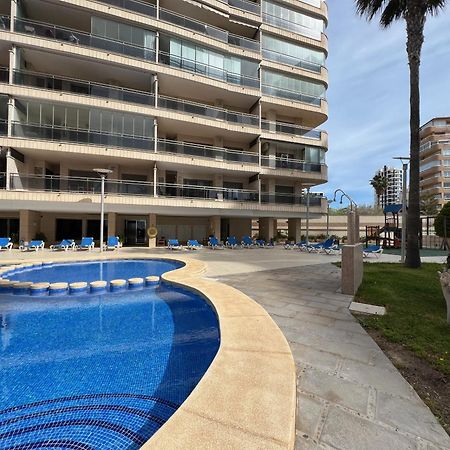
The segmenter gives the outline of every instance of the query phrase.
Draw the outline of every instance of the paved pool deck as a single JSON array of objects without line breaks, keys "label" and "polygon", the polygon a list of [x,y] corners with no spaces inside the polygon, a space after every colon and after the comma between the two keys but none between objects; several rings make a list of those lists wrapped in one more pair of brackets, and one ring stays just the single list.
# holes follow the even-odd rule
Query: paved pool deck
[{"label": "paved pool deck", "polygon": [[[204,277],[215,279],[238,289],[259,303],[271,316],[286,337],[294,357],[297,370],[297,404],[296,449],[388,450],[393,449],[441,450],[450,448],[450,439],[428,408],[348,310],[352,297],[339,294],[340,271],[332,262],[339,261],[339,256],[318,255],[280,249],[228,250],[213,251],[205,249],[195,252],[179,252],[186,256],[206,262],[208,268]],[[0,255],[0,262],[10,260],[51,260],[66,259],[69,254],[44,252],[21,254],[14,251],[9,255],[4,252]],[[159,249],[153,250],[132,248],[119,250],[123,257],[138,257],[144,254],[177,256],[175,252]],[[101,256],[96,252],[76,253],[76,259],[92,259]],[[378,261],[372,257],[371,261],[398,262],[398,256],[383,255]],[[430,257],[423,260],[442,263],[444,257]]]}]

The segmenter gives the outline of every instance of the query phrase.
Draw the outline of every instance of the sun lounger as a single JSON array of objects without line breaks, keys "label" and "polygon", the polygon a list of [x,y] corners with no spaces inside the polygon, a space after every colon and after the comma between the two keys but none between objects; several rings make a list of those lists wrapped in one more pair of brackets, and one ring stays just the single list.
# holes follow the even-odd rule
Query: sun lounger
[{"label": "sun lounger", "polygon": [[106,244],[104,247],[106,250],[117,250],[122,247],[122,243],[120,242],[119,237],[115,236],[109,236]]},{"label": "sun lounger", "polygon": [[238,247],[239,244],[236,238],[237,237],[231,236],[229,238],[228,236],[226,243],[226,247],[231,248],[229,249],[234,249]]},{"label": "sun lounger", "polygon": [[23,244],[18,248],[22,251],[38,251],[43,249],[45,245],[44,241],[40,240],[32,240],[27,244]]},{"label": "sun lounger", "polygon": [[264,248],[266,245],[266,241],[262,239],[256,239],[255,242],[255,246],[260,248]]},{"label": "sun lounger", "polygon": [[210,237],[208,243],[208,245],[212,250],[223,249],[224,247],[223,243],[222,243],[215,237]]},{"label": "sun lounger", "polygon": [[242,247],[245,248],[252,248],[254,245],[253,241],[250,236],[243,236],[241,243]]},{"label": "sun lounger", "polygon": [[168,242],[168,249],[171,250],[182,250],[183,248],[180,244],[178,240],[179,239],[169,239]]},{"label": "sun lounger", "polygon": [[12,249],[13,245],[12,241],[11,243],[11,238],[7,237],[3,238],[0,238],[0,250],[4,249],[9,251]]},{"label": "sun lounger", "polygon": [[54,251],[60,250],[67,251],[70,249],[74,249],[75,248],[75,244],[74,240],[68,239],[63,239],[60,243],[52,245],[50,247],[51,250]]},{"label": "sun lounger", "polygon": [[377,245],[370,245],[366,248],[363,248],[363,256],[366,257],[370,257],[368,256],[373,255],[377,258],[379,258],[383,251],[383,249],[381,246]]},{"label": "sun lounger", "polygon": [[202,246],[198,241],[199,240],[188,240],[187,243],[187,249],[190,250],[195,250],[203,248],[203,244]]},{"label": "sun lounger", "polygon": [[94,242],[94,238],[92,237],[83,237],[79,245],[76,246],[76,249],[79,250],[86,250],[90,251],[90,250],[94,249],[95,244]]}]

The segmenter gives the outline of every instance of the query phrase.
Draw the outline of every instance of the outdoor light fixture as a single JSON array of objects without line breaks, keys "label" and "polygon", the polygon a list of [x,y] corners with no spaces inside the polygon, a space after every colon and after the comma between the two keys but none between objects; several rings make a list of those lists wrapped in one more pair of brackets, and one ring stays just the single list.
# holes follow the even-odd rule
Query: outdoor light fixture
[{"label": "outdoor light fixture", "polygon": [[104,202],[105,180],[108,175],[108,174],[112,173],[112,170],[108,169],[98,168],[96,168],[92,170],[101,176],[101,201],[100,224],[100,252],[103,252],[104,226]]},{"label": "outdoor light fixture", "polygon": [[350,204],[350,208],[352,212],[353,211],[353,207],[357,208],[357,205],[355,201],[346,193],[341,189],[336,189],[334,193],[333,200],[330,201],[330,203],[334,202],[336,201],[336,197],[338,192],[341,193],[340,202],[338,203],[342,204],[343,203],[343,199],[344,197],[347,198]]},{"label": "outdoor light fixture", "polygon": [[403,171],[403,181],[402,204],[402,228],[401,251],[401,263],[405,263],[406,253],[406,236],[407,204],[407,197],[406,193],[407,187],[407,173],[408,165],[411,157],[403,157],[393,157],[393,159],[402,161]]}]

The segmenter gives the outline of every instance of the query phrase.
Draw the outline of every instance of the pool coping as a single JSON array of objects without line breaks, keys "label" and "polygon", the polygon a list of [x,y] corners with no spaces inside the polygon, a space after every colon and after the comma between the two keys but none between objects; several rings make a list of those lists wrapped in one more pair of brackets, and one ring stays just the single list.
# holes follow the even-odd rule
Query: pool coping
[{"label": "pool coping", "polygon": [[[289,344],[281,331],[263,307],[238,290],[222,283],[200,277],[206,272],[206,264],[201,261],[186,258],[181,255],[172,257],[167,256],[147,255],[143,252],[132,257],[118,254],[93,254],[81,260],[163,259],[183,262],[185,266],[165,273],[161,277],[165,282],[193,290],[208,299],[218,315],[221,338],[219,349],[210,366],[195,388],[169,420],[141,447],[145,450],[162,449],[196,450],[225,448],[230,449],[293,449],[295,444],[296,382],[296,368]],[[54,264],[74,261],[73,255],[54,261]]]}]

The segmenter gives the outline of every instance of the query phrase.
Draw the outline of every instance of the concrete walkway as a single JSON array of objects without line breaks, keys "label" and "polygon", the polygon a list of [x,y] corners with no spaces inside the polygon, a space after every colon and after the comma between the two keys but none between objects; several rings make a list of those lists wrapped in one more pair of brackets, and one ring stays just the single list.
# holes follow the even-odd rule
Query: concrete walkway
[{"label": "concrete walkway", "polygon": [[352,297],[336,293],[339,287],[340,270],[330,263],[318,265],[256,272],[218,278],[223,282],[233,286],[242,291],[258,302],[269,312],[288,340],[297,365],[297,381],[298,397],[296,449],[338,449],[347,450],[450,449],[450,439],[430,411],[371,338],[347,310]]}]

